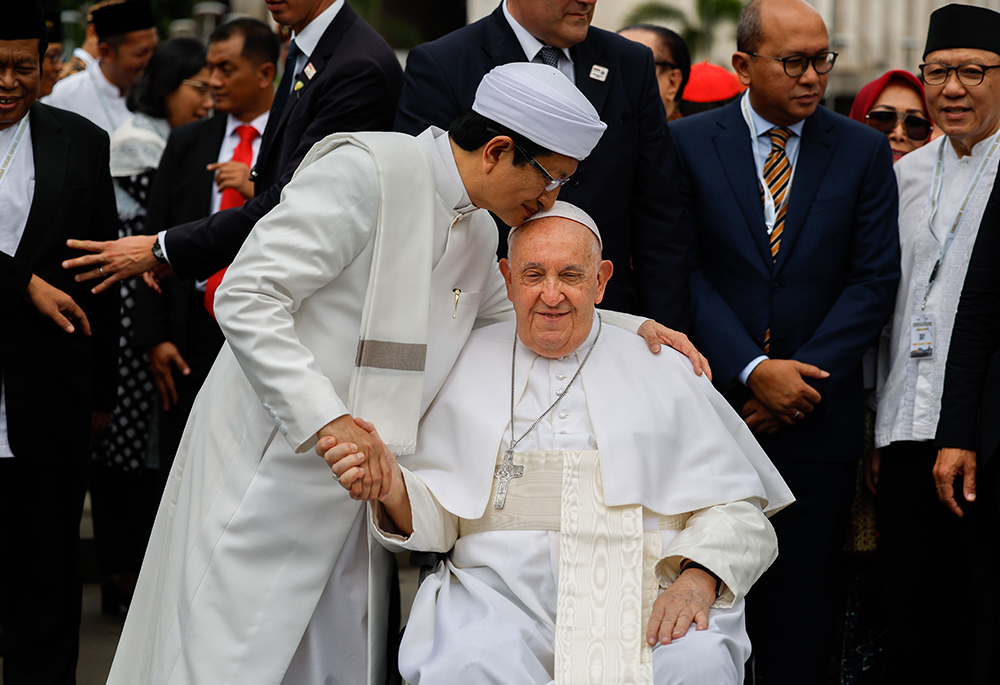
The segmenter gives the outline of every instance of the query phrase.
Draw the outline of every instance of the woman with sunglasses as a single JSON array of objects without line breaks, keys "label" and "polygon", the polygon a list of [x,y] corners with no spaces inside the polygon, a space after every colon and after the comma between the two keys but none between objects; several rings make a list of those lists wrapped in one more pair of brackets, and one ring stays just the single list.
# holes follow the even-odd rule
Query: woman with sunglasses
[{"label": "woman with sunglasses", "polygon": [[[136,288],[145,288],[140,279],[126,279],[120,283],[122,307],[118,402],[102,437],[93,447],[90,484],[96,550],[102,578],[102,611],[113,615],[128,604],[137,576],[159,498],[155,429],[157,393],[144,350],[132,348]],[[110,163],[120,224],[119,237],[144,233],[147,198],[171,129],[207,116],[213,106],[204,44],[193,38],[175,38],[160,45],[127,96],[127,105],[133,113],[111,136]]]},{"label": "woman with sunglasses", "polygon": [[933,126],[929,116],[922,83],[911,73],[901,70],[892,70],[862,88],[855,99],[850,112],[851,118],[875,128],[888,136],[894,159],[898,161],[904,155],[920,147],[930,140]]}]

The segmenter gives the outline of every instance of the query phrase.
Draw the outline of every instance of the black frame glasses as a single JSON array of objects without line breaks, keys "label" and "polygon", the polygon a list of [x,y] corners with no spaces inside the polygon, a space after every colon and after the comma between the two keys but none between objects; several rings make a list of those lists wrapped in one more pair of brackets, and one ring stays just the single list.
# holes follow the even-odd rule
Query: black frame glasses
[{"label": "black frame glasses", "polygon": [[753,52],[746,53],[755,57],[762,57],[776,61],[781,62],[786,75],[792,78],[798,78],[805,74],[810,63],[817,74],[822,75],[829,73],[833,68],[839,53],[831,51],[825,51],[812,56],[800,55],[794,55],[782,58],[778,58]]},{"label": "black frame glasses", "polygon": [[983,81],[987,72],[991,69],[1000,67],[1000,65],[984,65],[973,63],[968,63],[955,66],[950,66],[938,63],[926,63],[918,65],[920,76],[925,85],[937,86],[946,84],[951,74],[954,71],[959,81],[963,86],[974,87],[980,85]]},{"label": "black frame glasses", "polygon": [[902,122],[906,138],[916,142],[924,142],[930,137],[933,122],[923,117],[915,114],[893,109],[876,109],[867,113],[865,118],[868,125],[887,135],[891,133],[900,122]]},{"label": "black frame glasses", "polygon": [[536,159],[526,152],[517,142],[512,140],[515,147],[526,158],[528,163],[543,175],[547,181],[545,188],[545,192],[550,192],[564,185],[570,185],[570,187],[575,187],[579,181],[574,181],[572,176],[564,179],[554,177],[539,164]]}]

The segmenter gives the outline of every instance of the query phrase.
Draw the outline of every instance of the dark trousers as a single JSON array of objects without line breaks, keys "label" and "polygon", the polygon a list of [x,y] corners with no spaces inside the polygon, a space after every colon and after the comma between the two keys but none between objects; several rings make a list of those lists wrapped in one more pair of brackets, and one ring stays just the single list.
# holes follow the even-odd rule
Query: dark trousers
[{"label": "dark trousers", "polygon": [[886,628],[884,647],[884,682],[914,684],[949,683],[963,685],[971,679],[971,652],[974,640],[974,606],[984,586],[973,587],[969,581],[970,557],[968,544],[972,511],[962,519],[949,512],[938,498],[932,470],[938,450],[929,442],[896,442],[883,449],[876,498],[876,505],[883,622]]},{"label": "dark trousers", "polygon": [[994,685],[1000,681],[1000,458],[995,454],[985,466],[981,466],[977,474],[977,502],[978,514],[973,521],[973,566],[972,587],[981,600],[976,602],[975,631],[976,638],[973,685]]},{"label": "dark trousers", "polygon": [[[79,530],[84,498],[84,466],[86,457],[82,452],[72,457],[64,453],[49,459],[16,458],[0,460],[0,622],[3,626],[3,682],[7,685],[74,685],[78,652],[82,594],[79,564]],[[59,450],[57,439],[52,449]]]},{"label": "dark trousers", "polygon": [[[757,685],[817,685],[823,681],[828,664],[834,617],[843,583],[841,570],[843,536],[855,488],[856,461],[824,463],[794,461],[771,457],[797,501],[770,519],[777,534],[779,552],[777,560],[748,593],[746,600],[747,628],[753,651],[753,670]],[[753,682],[748,673],[747,682]]]},{"label": "dark trousers", "polygon": [[121,575],[135,575],[139,572],[162,492],[160,487],[158,471],[142,468],[127,472],[118,467],[94,461],[90,466],[90,485],[95,544],[99,569],[105,578]]}]

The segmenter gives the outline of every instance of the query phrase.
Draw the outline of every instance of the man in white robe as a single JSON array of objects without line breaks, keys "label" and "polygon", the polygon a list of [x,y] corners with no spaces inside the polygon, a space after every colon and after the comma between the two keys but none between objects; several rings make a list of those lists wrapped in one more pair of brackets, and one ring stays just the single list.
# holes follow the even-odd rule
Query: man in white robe
[{"label": "man in white robe", "polygon": [[[450,551],[449,557],[420,585],[400,649],[400,671],[408,683],[654,683],[741,684],[750,646],[743,622],[743,596],[777,555],[777,542],[767,516],[792,502],[791,493],[739,417],[705,378],[697,378],[679,354],[647,355],[627,333],[606,326],[594,315],[613,267],[600,259],[599,234],[589,215],[561,201],[513,230],[508,260],[499,262],[517,320],[475,330],[423,422],[417,452],[392,465],[389,491],[371,507],[373,533],[387,548]],[[323,455],[355,497],[365,457],[356,445],[339,443]]]},{"label": "man in white robe", "polygon": [[[922,73],[930,115],[946,135],[905,156],[895,166],[899,191],[899,232],[901,248],[901,274],[893,314],[881,341],[875,443],[880,452],[875,472],[879,547],[884,591],[905,596],[923,592],[923,583],[909,571],[920,562],[927,538],[939,541],[941,553],[960,569],[969,562],[968,522],[952,515],[938,501],[938,489],[952,486],[960,462],[943,464],[936,487],[934,468],[938,453],[935,443],[952,329],[969,262],[1000,161],[1000,68],[1000,13],[986,8],[954,4],[935,10],[930,19]],[[920,646],[924,632],[920,625],[928,611],[950,611],[951,599],[931,596],[918,607],[906,602],[886,614],[886,677],[898,682],[967,680],[960,675],[970,662],[956,666],[951,655],[967,646],[960,630],[941,635],[939,648],[928,654]]]},{"label": "man in white robe", "polygon": [[[418,138],[388,133],[336,134],[315,145],[283,192],[280,204],[258,223],[220,285],[214,308],[228,340],[195,402],[171,472],[109,680],[112,685],[231,683],[383,683],[391,556],[376,544],[369,548],[364,510],[336,485],[323,461],[308,453],[322,436],[343,440],[367,436],[353,424],[352,414],[374,417],[389,444],[403,450],[415,436],[418,417],[432,401],[474,325],[510,315],[501,280],[495,273],[496,230],[486,208],[513,224],[555,201],[558,189],[600,137],[603,125],[585,98],[556,71],[540,65],[510,65],[485,76],[475,110],[446,132],[431,128]],[[379,492],[377,472],[381,441],[358,440],[373,456],[367,488]],[[514,159],[515,143],[536,153],[534,164]],[[617,317],[635,331],[638,319]]]}]

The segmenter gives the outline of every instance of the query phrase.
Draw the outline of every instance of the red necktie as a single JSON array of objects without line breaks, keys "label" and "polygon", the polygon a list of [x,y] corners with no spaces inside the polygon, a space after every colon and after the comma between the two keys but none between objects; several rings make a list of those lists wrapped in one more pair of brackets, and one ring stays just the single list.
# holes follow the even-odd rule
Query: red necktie
[{"label": "red necktie", "polygon": [[[253,157],[252,142],[259,135],[256,129],[249,125],[241,125],[234,129],[240,140],[235,149],[232,157],[232,161],[244,163],[247,167],[252,167]],[[216,291],[221,282],[226,270],[222,269],[210,277],[206,283],[205,296],[205,306],[208,312],[214,317],[214,300]],[[246,200],[241,193],[233,188],[228,188],[222,191],[220,207],[220,211],[242,206]]]}]

